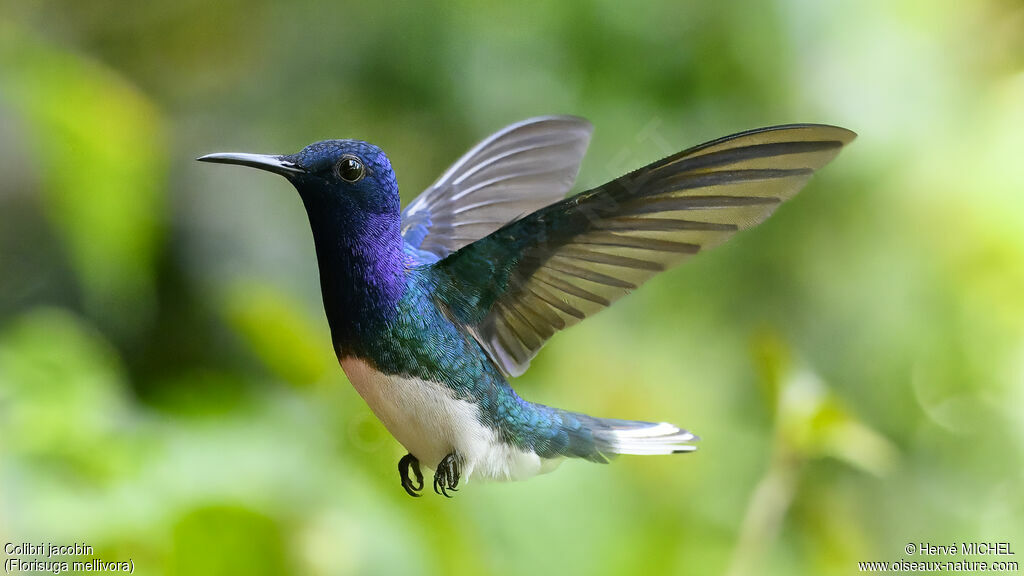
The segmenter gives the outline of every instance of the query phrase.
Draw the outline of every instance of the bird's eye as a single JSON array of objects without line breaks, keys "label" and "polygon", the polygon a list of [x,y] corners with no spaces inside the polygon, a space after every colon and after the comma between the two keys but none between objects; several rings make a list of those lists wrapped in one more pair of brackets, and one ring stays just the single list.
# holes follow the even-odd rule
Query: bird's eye
[{"label": "bird's eye", "polygon": [[347,182],[352,183],[359,181],[365,176],[365,169],[364,165],[360,159],[352,155],[343,155],[337,165],[337,172],[339,177]]}]

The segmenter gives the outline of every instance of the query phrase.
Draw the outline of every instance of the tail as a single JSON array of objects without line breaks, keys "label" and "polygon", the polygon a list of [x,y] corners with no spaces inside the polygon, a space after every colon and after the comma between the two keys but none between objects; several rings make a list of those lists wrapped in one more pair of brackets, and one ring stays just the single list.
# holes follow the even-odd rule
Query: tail
[{"label": "tail", "polygon": [[598,445],[604,445],[606,451],[616,454],[649,455],[663,455],[696,451],[697,447],[689,443],[699,440],[697,436],[688,431],[666,422],[657,423],[637,421],[592,418],[597,422],[591,423],[591,430]]},{"label": "tail", "polygon": [[697,436],[672,424],[664,422],[657,423],[651,422],[601,418],[561,410],[537,404],[531,406],[546,417],[540,418],[547,423],[543,432],[532,437],[536,440],[531,447],[542,457],[551,458],[562,456],[582,458],[596,462],[607,462],[617,454],[650,455],[662,455],[691,452],[698,448],[691,442],[699,440]]},{"label": "tail", "polygon": [[698,440],[698,436],[669,423],[600,418],[525,401],[517,397],[517,418],[503,421],[502,425],[510,444],[530,449],[542,458],[553,459],[564,457],[581,458],[596,462],[607,462],[617,454],[650,455],[663,455],[696,451],[697,447],[691,443]]}]

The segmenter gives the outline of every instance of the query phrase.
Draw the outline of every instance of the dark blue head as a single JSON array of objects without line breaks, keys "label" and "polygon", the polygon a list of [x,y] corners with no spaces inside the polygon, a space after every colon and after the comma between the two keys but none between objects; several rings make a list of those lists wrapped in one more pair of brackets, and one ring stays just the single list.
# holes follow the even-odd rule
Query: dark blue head
[{"label": "dark blue head", "polygon": [[326,140],[309,145],[296,154],[279,156],[241,153],[221,153],[202,156],[200,161],[249,166],[279,174],[288,179],[298,191],[307,211],[316,247],[324,304],[337,348],[345,348],[361,338],[360,330],[369,329],[393,312],[405,289],[406,266],[400,229],[400,201],[397,182],[389,160],[381,149],[371,144],[355,140]]},{"label": "dark blue head", "polygon": [[347,210],[372,214],[398,214],[400,206],[397,182],[389,160],[384,152],[373,144],[356,140],[325,140],[310,145],[295,154],[281,156],[243,153],[218,153],[199,157],[199,161],[243,165],[276,173],[286,177],[296,187],[307,206],[325,209],[334,204],[344,206]]},{"label": "dark blue head", "polygon": [[[282,158],[303,171],[299,173],[286,174],[303,196],[305,202],[341,202],[349,205],[351,209],[370,214],[399,214],[400,202],[397,182],[389,160],[385,153],[375,145],[355,140],[328,140],[311,144],[298,153]],[[318,198],[305,198],[314,195]]]}]

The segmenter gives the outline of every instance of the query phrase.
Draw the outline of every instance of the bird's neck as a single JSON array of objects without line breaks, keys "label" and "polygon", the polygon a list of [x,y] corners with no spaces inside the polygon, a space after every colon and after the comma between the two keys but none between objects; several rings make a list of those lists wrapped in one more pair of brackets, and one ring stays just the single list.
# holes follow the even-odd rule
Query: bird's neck
[{"label": "bird's neck", "polygon": [[317,255],[323,300],[335,350],[341,356],[357,353],[380,327],[394,316],[396,308],[406,289],[406,265],[400,231],[400,216],[396,214],[360,214],[352,217],[337,213],[309,212]]}]

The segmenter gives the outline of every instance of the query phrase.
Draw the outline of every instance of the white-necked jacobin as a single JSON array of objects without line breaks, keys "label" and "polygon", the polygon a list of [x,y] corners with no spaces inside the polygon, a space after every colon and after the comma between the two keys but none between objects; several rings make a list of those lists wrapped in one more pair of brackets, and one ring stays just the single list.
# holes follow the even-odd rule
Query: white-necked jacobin
[{"label": "white-necked jacobin", "polygon": [[606,307],[659,272],[764,220],[856,136],[852,131],[828,125],[786,125],[743,132],[685,150],[595,188],[567,198],[593,127],[580,117],[558,116],[531,119],[506,127],[475,146],[402,211],[398,185],[389,159],[379,147],[356,139],[319,141],[292,155],[217,153],[198,160],[255,167],[282,175],[295,186],[308,214],[317,257],[323,301],[335,352],[346,375],[377,416],[409,453],[398,462],[401,485],[414,497],[424,488],[420,464],[434,470],[434,491],[448,496],[463,478],[522,479],[551,470],[567,456],[603,463],[615,454],[668,454],[694,451],[696,436],[671,424],[599,418],[528,402],[517,395],[506,379],[522,374],[549,337]]}]

